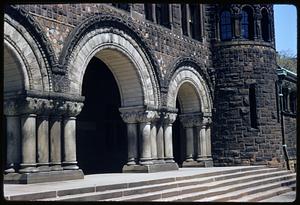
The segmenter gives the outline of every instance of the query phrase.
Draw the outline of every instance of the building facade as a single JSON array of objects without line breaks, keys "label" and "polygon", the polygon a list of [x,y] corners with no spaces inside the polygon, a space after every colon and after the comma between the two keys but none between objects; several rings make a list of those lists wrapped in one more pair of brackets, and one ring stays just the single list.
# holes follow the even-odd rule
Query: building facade
[{"label": "building facade", "polygon": [[22,181],[26,183],[51,180],[63,180],[83,177],[82,169],[85,174],[120,172],[152,172],[168,170],[175,170],[179,167],[195,167],[269,164],[280,166],[285,164],[280,123],[278,116],[277,93],[275,84],[278,79],[275,48],[273,6],[265,4],[244,5],[236,4],[225,5],[211,4],[115,4],[73,4],[9,5],[5,6],[4,25],[4,108],[6,156],[5,163],[5,178],[7,182]]}]

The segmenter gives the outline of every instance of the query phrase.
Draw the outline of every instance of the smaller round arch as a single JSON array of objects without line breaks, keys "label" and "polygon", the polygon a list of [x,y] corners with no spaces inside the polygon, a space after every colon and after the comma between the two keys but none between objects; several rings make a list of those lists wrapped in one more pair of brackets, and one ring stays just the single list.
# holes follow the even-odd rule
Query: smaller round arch
[{"label": "smaller round arch", "polygon": [[205,81],[202,77],[193,67],[187,66],[183,66],[176,70],[171,79],[169,86],[167,97],[167,106],[171,108],[176,108],[176,103],[177,95],[181,105],[181,109],[183,113],[192,113],[196,112],[211,113],[212,107],[212,99],[211,99],[208,87]]}]

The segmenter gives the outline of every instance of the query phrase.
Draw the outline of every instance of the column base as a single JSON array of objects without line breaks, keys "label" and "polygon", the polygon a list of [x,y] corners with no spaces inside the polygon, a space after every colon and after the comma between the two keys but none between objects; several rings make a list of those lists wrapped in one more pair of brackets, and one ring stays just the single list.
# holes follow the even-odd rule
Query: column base
[{"label": "column base", "polygon": [[47,172],[27,173],[11,173],[4,175],[4,179],[3,180],[5,184],[29,184],[45,182],[59,181],[70,180],[79,179],[83,179],[84,177],[82,170],[78,169],[80,170],[74,170],[54,171]]},{"label": "column base", "polygon": [[47,172],[51,171],[51,168],[48,166],[39,166],[37,167],[40,173],[41,172]]},{"label": "column base", "polygon": [[161,164],[143,165],[129,165],[131,166],[125,165],[123,167],[123,173],[151,173],[156,172],[167,171],[178,170],[178,166],[177,163],[164,163],[166,164]]},{"label": "column base", "polygon": [[201,167],[213,167],[213,162],[212,158],[199,158],[198,157],[197,162],[200,166]]}]

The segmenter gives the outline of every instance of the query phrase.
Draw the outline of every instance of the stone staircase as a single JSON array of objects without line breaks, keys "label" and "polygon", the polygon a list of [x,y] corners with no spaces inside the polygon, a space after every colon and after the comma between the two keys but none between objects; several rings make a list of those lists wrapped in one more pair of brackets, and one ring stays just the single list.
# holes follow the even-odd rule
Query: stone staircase
[{"label": "stone staircase", "polygon": [[74,190],[66,190],[61,192],[55,197],[37,199],[44,201],[51,201],[55,200],[62,201],[199,201],[201,202],[208,201],[227,202],[225,201],[240,202],[255,202],[264,200],[288,192],[295,191],[296,181],[296,174],[289,171],[275,168],[257,167],[248,167],[240,169],[222,171],[172,178],[167,178],[147,181],[133,182],[125,185],[117,184],[108,186],[98,187],[94,190],[87,191],[78,189]]}]

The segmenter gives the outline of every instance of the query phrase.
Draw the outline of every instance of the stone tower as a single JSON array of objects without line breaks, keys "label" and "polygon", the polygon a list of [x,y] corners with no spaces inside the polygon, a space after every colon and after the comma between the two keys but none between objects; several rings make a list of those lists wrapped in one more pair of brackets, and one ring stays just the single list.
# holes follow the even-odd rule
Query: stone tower
[{"label": "stone tower", "polygon": [[282,155],[280,125],[277,115],[277,104],[275,83],[277,79],[276,70],[276,57],[274,31],[273,5],[240,5],[232,4],[224,6],[220,5],[216,6],[216,32],[215,40],[212,44],[213,58],[216,80],[214,106],[215,106],[213,143],[212,147],[214,155],[214,159],[215,165],[250,165],[263,164],[278,163],[282,162]]}]

